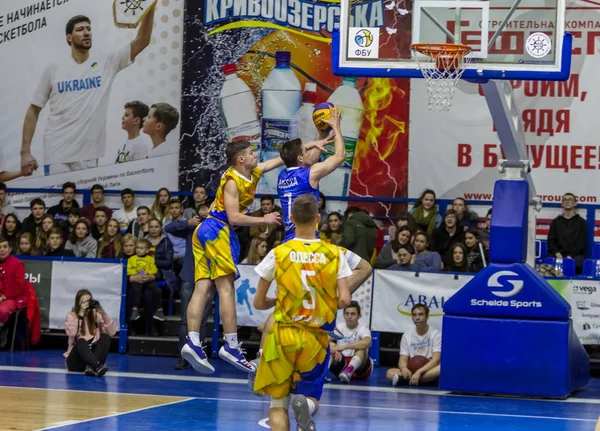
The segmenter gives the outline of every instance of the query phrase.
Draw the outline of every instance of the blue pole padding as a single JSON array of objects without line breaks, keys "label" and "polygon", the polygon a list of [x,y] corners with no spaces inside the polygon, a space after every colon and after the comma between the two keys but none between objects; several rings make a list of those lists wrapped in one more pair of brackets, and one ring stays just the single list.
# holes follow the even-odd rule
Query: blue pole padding
[{"label": "blue pole padding", "polygon": [[372,339],[372,343],[370,348],[369,351],[369,355],[372,360],[373,358],[374,364],[375,366],[379,366],[380,360],[380,333],[377,331],[372,331],[371,334]]},{"label": "blue pole padding", "polygon": [[127,349],[128,331],[128,326],[126,322],[126,315],[127,311],[126,307],[127,299],[127,262],[128,261],[124,260],[122,266],[123,269],[122,282],[121,305],[120,310],[120,319],[119,342],[119,353],[126,353]]},{"label": "blue pole padding", "polygon": [[[214,319],[214,323],[211,341],[211,358],[218,358],[219,343],[220,331],[219,325],[220,327],[219,299],[218,292],[215,297],[215,306]],[[205,305],[209,307],[209,304]]]}]

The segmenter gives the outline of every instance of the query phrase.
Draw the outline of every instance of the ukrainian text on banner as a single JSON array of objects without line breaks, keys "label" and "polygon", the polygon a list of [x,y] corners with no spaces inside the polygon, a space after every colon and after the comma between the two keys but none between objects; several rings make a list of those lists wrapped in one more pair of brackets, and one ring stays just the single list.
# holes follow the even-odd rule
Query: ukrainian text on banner
[{"label": "ukrainian text on banner", "polygon": [[[115,0],[3,0],[0,5],[0,53],[2,57],[0,99],[6,107],[1,118],[0,146],[3,171],[20,172],[22,163],[38,164],[38,168],[31,177],[21,177],[10,182],[11,187],[58,187],[66,181],[73,181],[81,188],[88,188],[96,182],[108,188],[156,189],[163,186],[176,189],[179,145],[179,120],[164,139],[164,133],[157,133],[156,123],[150,120],[144,125],[143,117],[148,115],[147,107],[159,103],[167,103],[179,112],[181,103],[181,69],[184,2],[174,1],[139,0],[135,2]],[[125,104],[135,101],[142,102],[125,109]],[[77,17],[72,28],[67,26],[72,17]],[[151,7],[154,3],[156,8],[152,24]]]},{"label": "ukrainian text on banner", "polygon": [[426,273],[418,273],[382,270],[376,270],[374,279],[373,300],[373,315],[371,321],[371,331],[403,333],[415,327],[411,317],[411,310],[414,305],[419,303],[427,305],[430,309],[429,325],[441,330],[442,325],[443,307],[446,301],[473,277],[468,275],[461,275]]},{"label": "ukrainian text on banner", "polygon": [[64,329],[64,324],[67,313],[71,311],[74,306],[76,293],[81,289],[86,289],[90,291],[95,299],[99,301],[102,307],[116,323],[118,329],[120,325],[120,311],[122,295],[123,265],[119,263],[113,263],[58,261],[52,262],[50,303],[49,312],[49,329]]},{"label": "ukrainian text on banner", "polygon": [[[266,310],[256,310],[253,305],[254,297],[260,277],[256,273],[253,265],[240,265],[238,269],[241,275],[235,283],[237,320],[239,326],[245,326],[256,327],[266,322],[267,318],[271,315],[274,309]],[[372,282],[369,278],[353,295],[353,299],[357,301],[361,307],[362,316],[359,321],[360,324],[369,327],[372,289]],[[276,285],[274,281],[270,288],[267,296],[271,297],[275,297],[276,293]],[[339,309],[337,317],[337,321],[343,321],[343,311]]]},{"label": "ukrainian text on banner", "polygon": [[[597,84],[597,71],[600,66],[599,34],[600,22],[600,7],[593,3],[568,2],[565,27],[573,36],[573,53],[570,79],[565,82],[511,81],[517,104],[523,119],[530,160],[533,166],[532,174],[539,196],[546,202],[560,202],[562,193],[573,192],[583,203],[596,203],[598,198],[596,183],[597,172],[600,167],[600,152],[595,128],[589,126],[596,121],[595,113],[600,109],[600,89]],[[434,189],[439,197],[452,198],[459,196],[474,200],[488,200],[492,197],[494,181],[499,178],[497,163],[502,156],[496,131],[480,87],[464,81],[459,83],[451,112],[428,112],[426,89],[424,80],[411,80],[411,121],[409,175],[409,196],[417,196],[426,188]],[[513,19],[518,26],[510,29],[511,37],[506,37],[493,48],[496,53],[512,57],[531,33],[547,30],[552,33],[552,9],[540,7],[535,10],[518,11]],[[462,36],[468,38],[472,30],[480,31],[479,22],[462,21]],[[502,22],[494,21],[491,30],[492,34]]]}]

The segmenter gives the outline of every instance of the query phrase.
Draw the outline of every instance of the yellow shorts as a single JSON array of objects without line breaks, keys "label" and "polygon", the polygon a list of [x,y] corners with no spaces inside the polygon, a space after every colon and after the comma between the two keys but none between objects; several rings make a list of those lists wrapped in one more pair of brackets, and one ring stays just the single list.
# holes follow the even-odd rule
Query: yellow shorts
[{"label": "yellow shorts", "polygon": [[258,393],[263,393],[275,398],[284,398],[292,392],[319,400],[322,394],[329,361],[329,337],[325,331],[302,327],[301,325],[283,324],[276,321],[273,325],[266,339],[256,376],[254,391]]},{"label": "yellow shorts", "polygon": [[209,217],[200,224],[196,229],[192,238],[192,246],[195,264],[195,281],[202,279],[214,279],[231,274],[235,274],[235,278],[240,277],[236,266],[239,260],[240,248],[237,236],[230,226],[216,219]]}]

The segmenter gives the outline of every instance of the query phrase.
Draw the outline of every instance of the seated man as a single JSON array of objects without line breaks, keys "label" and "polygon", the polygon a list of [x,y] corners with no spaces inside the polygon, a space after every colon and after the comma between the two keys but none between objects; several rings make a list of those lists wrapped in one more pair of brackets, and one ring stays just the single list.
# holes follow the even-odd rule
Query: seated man
[{"label": "seated man", "polygon": [[582,271],[587,241],[587,221],[576,213],[576,197],[571,193],[566,193],[562,199],[562,203],[563,213],[554,219],[551,223],[548,235],[548,257],[563,258],[571,258],[575,260],[576,270],[579,275]]},{"label": "seated man", "polygon": [[342,382],[349,383],[351,379],[362,380],[367,380],[372,372],[372,365],[369,355],[369,348],[372,342],[371,331],[366,327],[358,323],[361,316],[361,308],[357,301],[352,301],[344,310],[344,318],[345,322],[337,325],[337,330],[343,335],[342,339],[335,341],[330,341],[331,361],[329,369],[331,373],[339,377]]},{"label": "seated man", "polygon": [[7,332],[1,330],[4,325],[8,320],[11,314],[19,307],[25,305],[27,288],[28,281],[25,280],[25,268],[23,263],[11,254],[12,249],[7,239],[0,236],[0,338],[0,349],[6,344],[7,336]]},{"label": "seated man", "polygon": [[[400,347],[400,356],[398,364],[398,368],[393,368],[387,371],[386,377],[392,384],[392,386],[405,385],[417,386],[420,385],[437,385],[440,374],[441,340],[441,332],[434,328],[428,326],[429,309],[427,305],[423,304],[415,304],[411,309],[412,318],[415,328],[407,333],[403,334]],[[426,358],[428,362],[418,369],[409,369],[409,361],[418,356]]]}]

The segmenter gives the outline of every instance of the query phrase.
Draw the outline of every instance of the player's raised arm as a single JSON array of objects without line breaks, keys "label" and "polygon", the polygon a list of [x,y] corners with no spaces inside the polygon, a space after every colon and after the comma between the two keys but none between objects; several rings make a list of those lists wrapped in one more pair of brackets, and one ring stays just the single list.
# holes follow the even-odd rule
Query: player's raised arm
[{"label": "player's raised arm", "polygon": [[278,213],[269,213],[262,217],[254,217],[245,215],[240,213],[239,196],[239,192],[235,181],[229,179],[224,188],[224,202],[225,210],[227,214],[227,218],[231,225],[236,226],[251,226],[267,224],[268,225],[281,225],[281,215]]},{"label": "player's raised arm", "polygon": [[258,167],[263,174],[275,169],[284,165],[284,163],[281,157],[277,157],[258,164]]},{"label": "player's raised arm", "polygon": [[141,23],[136,37],[131,43],[131,61],[133,61],[149,44],[151,40],[156,4],[158,2],[154,2],[149,8]]},{"label": "player's raised arm", "polygon": [[341,114],[338,108],[331,108],[331,115],[329,120],[322,120],[332,127],[334,134],[334,145],[335,153],[322,162],[316,164],[312,166],[310,176],[311,184],[317,183],[324,177],[330,174],[336,169],[345,161],[346,155],[345,146],[341,130]]}]

